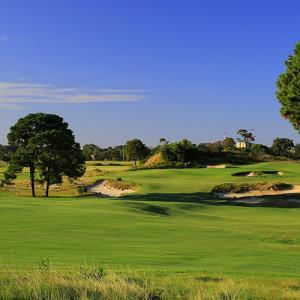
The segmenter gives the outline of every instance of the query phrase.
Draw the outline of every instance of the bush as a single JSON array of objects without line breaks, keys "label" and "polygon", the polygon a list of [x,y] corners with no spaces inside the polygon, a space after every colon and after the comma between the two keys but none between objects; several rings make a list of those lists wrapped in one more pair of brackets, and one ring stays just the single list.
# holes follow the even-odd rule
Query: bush
[{"label": "bush", "polygon": [[77,189],[79,194],[82,195],[85,193],[87,193],[88,190],[86,186],[78,186],[78,188]]},{"label": "bush", "polygon": [[107,180],[105,180],[105,185],[106,185],[111,188],[113,188],[121,190],[133,189],[133,190],[137,189],[139,185],[134,183],[121,181],[117,181],[109,179]]},{"label": "bush", "polygon": [[212,193],[244,193],[255,190],[262,191],[275,191],[288,190],[293,188],[293,185],[279,182],[277,183],[271,183],[265,182],[263,183],[240,183],[242,184],[234,183],[227,183],[220,185],[215,186],[212,190]]}]

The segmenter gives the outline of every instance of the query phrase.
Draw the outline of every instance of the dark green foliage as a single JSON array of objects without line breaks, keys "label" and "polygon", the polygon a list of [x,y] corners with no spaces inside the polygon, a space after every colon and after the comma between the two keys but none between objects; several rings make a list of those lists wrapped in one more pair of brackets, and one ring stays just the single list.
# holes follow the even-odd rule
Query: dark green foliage
[{"label": "dark green foliage", "polygon": [[31,186],[32,190],[32,195],[35,196],[35,189],[34,185],[35,177],[35,173],[38,172],[40,181],[46,183],[45,196],[48,196],[49,188],[50,184],[58,184],[62,182],[62,176],[66,176],[72,179],[78,178],[84,174],[85,168],[83,155],[79,144],[75,142],[74,136],[67,123],[59,116],[52,114],[36,113],[38,114],[30,114],[23,118],[19,119],[15,125],[11,127],[8,137],[8,141],[10,145],[16,147],[16,151],[11,157],[10,165],[5,176],[13,178],[14,174],[20,171],[25,167],[29,167],[30,171]]},{"label": "dark green foliage", "polygon": [[279,75],[278,79],[276,83],[277,89],[276,95],[278,99],[281,104],[281,115],[285,118],[290,121],[296,130],[300,131],[300,42],[298,42],[295,47],[293,55],[289,56],[285,63],[286,68],[285,73]]},{"label": "dark green foliage", "polygon": [[84,195],[82,194],[87,193],[88,190],[86,186],[78,186],[77,190],[80,195]]},{"label": "dark green foliage", "polygon": [[295,151],[293,140],[286,138],[276,138],[273,142],[273,144],[271,148],[272,150],[273,155],[280,156],[290,157],[290,158],[294,157]]},{"label": "dark green foliage", "polygon": [[0,145],[0,161],[4,161],[6,162],[10,161],[10,158],[12,154],[16,151],[16,148],[8,145]]},{"label": "dark green foliage", "polygon": [[97,155],[97,151],[101,150],[100,149],[97,145],[91,144],[87,144],[85,145],[84,145],[82,149],[84,157],[85,157],[85,160],[91,160],[96,159],[95,156]]},{"label": "dark green foliage", "polygon": [[141,140],[137,139],[133,139],[126,142],[125,149],[126,160],[130,161],[134,161],[135,167],[136,167],[138,161],[141,160],[145,159],[150,152],[150,149],[145,146]]},{"label": "dark green foliage", "polygon": [[82,151],[83,149],[84,156],[86,161],[91,160],[104,160],[121,161],[125,160],[124,145],[116,146],[117,147],[100,148],[99,146],[92,144],[87,144],[85,145],[84,145]]},{"label": "dark green foliage", "polygon": [[294,155],[295,159],[300,159],[300,144],[296,144],[294,148],[295,150],[294,151]]},{"label": "dark green foliage", "polygon": [[259,161],[263,161],[267,158],[246,152],[240,152],[224,151],[223,142],[219,142],[200,144],[197,146],[186,140],[184,140],[178,143],[171,143],[165,146],[161,151],[165,162],[161,165],[155,166],[155,168],[181,167],[196,166],[204,166],[210,164],[222,164],[226,163],[233,164],[242,164],[255,162]]},{"label": "dark green foliage", "polygon": [[204,153],[208,153],[218,155],[224,151],[224,146],[223,142],[219,141],[211,143],[203,143],[198,145],[197,147],[200,152]]},{"label": "dark green foliage", "polygon": [[162,151],[162,155],[164,160],[168,162],[177,162],[183,164],[189,164],[196,163],[198,159],[199,152],[195,144],[193,144],[189,141],[185,139],[177,143],[173,143],[166,145],[165,146]]},{"label": "dark green foliage", "polygon": [[223,147],[225,151],[234,151],[235,149],[235,141],[234,139],[230,137],[226,137],[223,141]]},{"label": "dark green foliage", "polygon": [[252,144],[251,148],[251,152],[257,154],[263,154],[261,155],[267,154],[271,154],[271,152],[270,148],[265,145],[261,144]]}]

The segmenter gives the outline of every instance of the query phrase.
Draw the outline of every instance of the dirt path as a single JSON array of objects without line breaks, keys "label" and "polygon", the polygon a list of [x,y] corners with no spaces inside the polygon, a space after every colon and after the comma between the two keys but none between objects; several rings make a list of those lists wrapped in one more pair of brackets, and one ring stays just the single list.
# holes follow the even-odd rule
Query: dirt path
[{"label": "dirt path", "polygon": [[135,190],[131,189],[123,189],[123,190],[110,187],[107,181],[100,181],[89,187],[88,186],[88,191],[92,193],[96,194],[100,196],[101,195],[104,197],[108,197],[106,196],[113,197],[119,197],[123,195],[135,192]]}]

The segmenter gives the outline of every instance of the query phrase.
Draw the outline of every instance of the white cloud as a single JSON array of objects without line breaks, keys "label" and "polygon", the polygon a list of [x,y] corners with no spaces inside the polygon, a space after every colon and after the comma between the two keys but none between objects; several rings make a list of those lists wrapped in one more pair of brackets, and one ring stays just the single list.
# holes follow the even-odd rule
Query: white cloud
[{"label": "white cloud", "polygon": [[0,42],[6,43],[7,42],[18,42],[31,43],[32,41],[31,39],[22,37],[16,37],[12,35],[6,35],[0,34]]},{"label": "white cloud", "polygon": [[10,40],[9,36],[5,35],[0,35],[0,41],[3,42],[8,42]]},{"label": "white cloud", "polygon": [[70,87],[56,87],[51,85],[32,83],[8,82],[0,82],[0,107],[13,109],[20,108],[20,104],[41,103],[67,103],[71,104],[106,102],[121,102],[140,101],[145,99],[145,91],[141,90],[129,90],[95,89],[85,89]]}]

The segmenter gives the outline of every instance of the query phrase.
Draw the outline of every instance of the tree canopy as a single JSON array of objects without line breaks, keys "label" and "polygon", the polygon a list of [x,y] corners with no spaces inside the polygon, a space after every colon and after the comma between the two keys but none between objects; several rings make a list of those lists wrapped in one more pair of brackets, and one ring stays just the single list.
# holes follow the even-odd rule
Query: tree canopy
[{"label": "tree canopy", "polygon": [[16,172],[21,171],[24,167],[28,167],[30,171],[30,178],[31,182],[32,196],[35,196],[35,179],[36,173],[38,173],[40,181],[46,184],[45,192],[45,196],[48,196],[49,188],[50,184],[58,184],[62,182],[62,176],[66,176],[72,179],[78,178],[84,174],[85,168],[83,155],[79,144],[75,142],[75,138],[72,131],[68,127],[68,123],[64,122],[62,118],[54,114],[36,113],[38,114],[30,114],[23,118],[19,119],[15,125],[11,127],[8,136],[9,145],[14,146],[17,151],[11,155],[10,164],[6,173],[6,180],[14,179]]},{"label": "tree canopy", "polygon": [[141,140],[137,139],[126,141],[125,150],[126,159],[134,161],[135,166],[136,166],[138,161],[144,159],[148,155],[150,151],[149,150]]},{"label": "tree canopy", "polygon": [[234,151],[235,149],[235,144],[236,144],[234,139],[230,137],[225,137],[223,141],[223,147],[225,151]]},{"label": "tree canopy", "polygon": [[300,42],[298,42],[295,47],[293,55],[290,55],[285,62],[286,69],[283,74],[279,75],[278,79],[276,83],[277,89],[276,95],[281,105],[281,115],[288,120],[293,125],[296,130],[300,131]]},{"label": "tree canopy", "polygon": [[293,157],[295,151],[294,144],[293,140],[292,140],[288,138],[276,138],[273,142],[272,148],[272,153],[275,155],[280,156]]},{"label": "tree canopy", "polygon": [[252,143],[253,142],[255,141],[255,137],[252,132],[245,129],[241,129],[237,131],[237,134],[241,137],[237,139],[240,141],[241,141],[245,142],[247,147],[249,147]]}]

